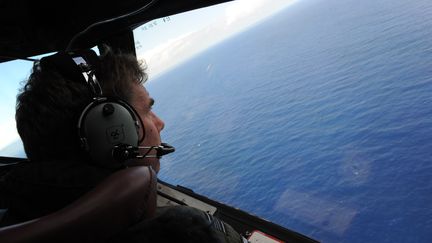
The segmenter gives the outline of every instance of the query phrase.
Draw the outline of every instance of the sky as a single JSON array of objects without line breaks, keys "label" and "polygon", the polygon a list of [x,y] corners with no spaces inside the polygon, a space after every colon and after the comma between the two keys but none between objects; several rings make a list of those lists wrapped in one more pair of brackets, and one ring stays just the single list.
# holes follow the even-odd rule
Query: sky
[{"label": "sky", "polygon": [[[152,82],[156,77],[213,45],[229,37],[246,29],[256,23],[295,3],[298,0],[237,0],[234,1],[167,17],[148,22],[134,30],[138,58],[145,61],[148,67],[149,80],[146,82]],[[3,136],[0,140],[0,155],[9,156],[3,153],[6,147],[19,139],[16,129],[15,118],[15,102],[17,93],[23,82],[27,79],[33,64],[32,62],[19,60],[4,63],[0,63],[0,132]]]},{"label": "sky", "polygon": [[19,137],[16,130],[15,117],[15,109],[16,97],[18,90],[21,86],[22,81],[29,75],[32,66],[32,62],[26,61],[9,61],[11,62],[1,63],[0,66],[0,131],[1,135],[0,144],[0,153],[3,148],[17,140]]}]

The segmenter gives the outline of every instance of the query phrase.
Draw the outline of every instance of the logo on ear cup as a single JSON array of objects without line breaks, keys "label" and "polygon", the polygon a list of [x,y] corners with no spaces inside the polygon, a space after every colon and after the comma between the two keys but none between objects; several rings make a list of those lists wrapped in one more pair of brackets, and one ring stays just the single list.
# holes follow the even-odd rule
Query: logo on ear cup
[{"label": "logo on ear cup", "polygon": [[117,125],[118,126],[113,126],[106,129],[106,133],[108,141],[113,144],[117,144],[118,143],[123,142],[125,136],[123,126]]},{"label": "logo on ear cup", "polygon": [[119,160],[113,156],[113,151],[116,146],[120,144],[125,144],[129,146],[138,146],[140,141],[139,134],[139,126],[136,125],[138,120],[133,109],[126,103],[119,99],[104,97],[99,97],[86,107],[81,114],[78,125],[81,140],[92,159],[93,162],[102,166],[113,168],[122,165],[123,161]]}]

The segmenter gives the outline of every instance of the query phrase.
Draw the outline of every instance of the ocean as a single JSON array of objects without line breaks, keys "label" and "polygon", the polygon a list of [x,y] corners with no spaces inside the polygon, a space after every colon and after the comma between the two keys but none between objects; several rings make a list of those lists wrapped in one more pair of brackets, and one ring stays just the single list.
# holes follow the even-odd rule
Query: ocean
[{"label": "ocean", "polygon": [[145,85],[156,102],[154,110],[166,123],[162,139],[175,146],[177,151],[161,160],[160,179],[191,188],[196,192],[244,210],[323,242],[432,242],[432,0],[363,0],[304,0],[292,5],[241,33],[203,52]]}]

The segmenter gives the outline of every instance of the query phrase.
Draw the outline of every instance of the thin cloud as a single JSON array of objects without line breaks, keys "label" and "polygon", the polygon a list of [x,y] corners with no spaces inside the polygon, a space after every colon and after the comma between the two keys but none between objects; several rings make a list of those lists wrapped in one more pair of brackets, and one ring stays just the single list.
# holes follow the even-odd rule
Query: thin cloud
[{"label": "thin cloud", "polygon": [[239,0],[234,2],[226,8],[225,12],[226,18],[226,25],[230,25],[242,18],[247,17],[253,14],[256,10],[260,8],[266,4],[266,0]]},{"label": "thin cloud", "polygon": [[[239,0],[226,4],[225,8],[221,10],[219,18],[215,18],[209,21],[205,27],[191,31],[178,37],[170,39],[155,47],[148,50],[137,57],[145,59],[148,65],[148,72],[150,76],[149,80],[153,80],[157,76],[204,50],[211,46],[244,29],[282,9],[295,2],[297,0],[275,0],[271,1],[265,0]],[[199,11],[207,11],[205,10],[196,10]]]}]

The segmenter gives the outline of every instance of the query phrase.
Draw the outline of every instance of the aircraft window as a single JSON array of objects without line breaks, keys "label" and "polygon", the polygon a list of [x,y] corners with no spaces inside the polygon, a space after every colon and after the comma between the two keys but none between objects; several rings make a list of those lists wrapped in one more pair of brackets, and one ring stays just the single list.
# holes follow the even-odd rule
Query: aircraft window
[{"label": "aircraft window", "polygon": [[0,131],[1,135],[0,144],[0,156],[26,158],[21,140],[16,129],[15,116],[15,112],[16,96],[22,85],[21,81],[25,81],[30,72],[33,64],[31,61],[17,60],[3,63],[0,63],[0,115]]},{"label": "aircraft window", "polygon": [[[2,135],[0,142],[0,156],[22,158],[26,158],[26,156],[23,145],[16,128],[15,115],[16,98],[19,91],[26,82],[33,66],[33,62],[29,60],[15,60],[7,62],[0,63],[0,95],[0,131]],[[49,53],[31,57],[31,59],[38,60],[45,56],[50,55],[54,53]],[[97,47],[93,47],[92,49],[99,55],[99,51]]]},{"label": "aircraft window", "polygon": [[[148,90],[157,102],[153,109],[165,122],[163,140],[177,147],[176,153],[165,157],[161,162],[160,178],[174,184],[179,184],[282,225],[323,242],[427,242],[431,240],[432,220],[432,187],[429,181],[432,176],[432,56],[430,44],[432,40],[432,2],[428,0],[340,1],[309,0],[305,1],[237,1],[155,20],[135,29],[137,55],[146,60],[149,70]],[[233,31],[232,26],[241,26]]]}]

